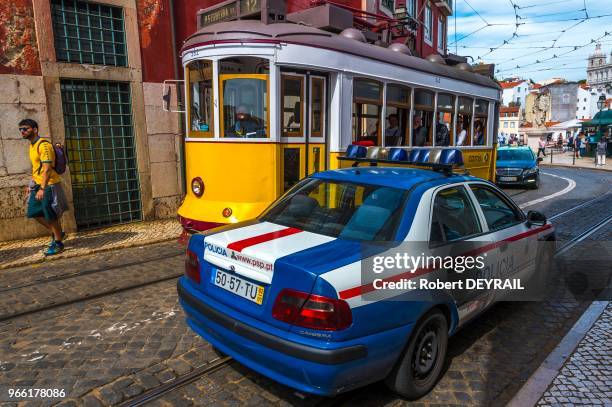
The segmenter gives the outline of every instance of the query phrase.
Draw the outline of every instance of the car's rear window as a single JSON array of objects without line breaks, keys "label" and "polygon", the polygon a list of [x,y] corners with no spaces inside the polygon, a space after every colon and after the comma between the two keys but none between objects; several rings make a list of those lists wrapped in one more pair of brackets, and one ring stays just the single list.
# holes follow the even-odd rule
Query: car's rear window
[{"label": "car's rear window", "polygon": [[317,179],[307,179],[298,185],[264,213],[260,219],[275,223],[337,238],[364,241],[393,241],[408,191],[391,187],[354,183],[334,182]]},{"label": "car's rear window", "polygon": [[529,150],[498,150],[497,155],[497,159],[500,161],[525,160],[533,160],[534,157],[532,152]]}]

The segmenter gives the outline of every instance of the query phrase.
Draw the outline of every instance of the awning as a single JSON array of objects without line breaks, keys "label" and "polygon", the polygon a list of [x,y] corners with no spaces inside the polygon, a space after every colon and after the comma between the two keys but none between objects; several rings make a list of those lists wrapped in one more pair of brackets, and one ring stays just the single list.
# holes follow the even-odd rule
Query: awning
[{"label": "awning", "polygon": [[592,120],[588,122],[583,122],[582,125],[584,127],[592,126],[609,125],[607,126],[612,125],[612,110],[607,110],[599,112],[598,112]]}]

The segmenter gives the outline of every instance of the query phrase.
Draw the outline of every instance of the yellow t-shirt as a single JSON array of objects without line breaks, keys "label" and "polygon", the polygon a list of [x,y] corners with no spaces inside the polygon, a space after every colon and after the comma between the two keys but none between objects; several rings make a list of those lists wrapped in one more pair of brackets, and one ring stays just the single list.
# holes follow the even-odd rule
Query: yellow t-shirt
[{"label": "yellow t-shirt", "polygon": [[[42,183],[43,176],[42,163],[49,163],[53,165],[55,161],[55,154],[54,149],[50,141],[42,138],[39,138],[36,142],[30,145],[29,154],[32,166],[32,177],[35,183],[39,185]],[[47,185],[55,184],[61,182],[61,178],[53,168]]]}]

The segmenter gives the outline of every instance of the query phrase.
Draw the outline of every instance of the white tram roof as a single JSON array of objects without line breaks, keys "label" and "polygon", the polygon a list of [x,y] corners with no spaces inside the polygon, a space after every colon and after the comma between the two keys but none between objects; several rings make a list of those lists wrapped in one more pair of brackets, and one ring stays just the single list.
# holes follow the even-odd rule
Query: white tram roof
[{"label": "white tram roof", "polygon": [[315,28],[293,23],[278,23],[266,25],[257,20],[239,20],[210,25],[199,30],[186,39],[181,51],[183,53],[188,50],[197,47],[222,43],[228,44],[234,42],[242,44],[246,42],[278,44],[282,43],[295,44],[330,50],[354,55],[439,76],[450,78],[500,90],[501,88],[497,82],[483,75],[459,69],[448,65],[431,62],[421,58],[407,55],[379,46],[343,37],[339,35]]}]

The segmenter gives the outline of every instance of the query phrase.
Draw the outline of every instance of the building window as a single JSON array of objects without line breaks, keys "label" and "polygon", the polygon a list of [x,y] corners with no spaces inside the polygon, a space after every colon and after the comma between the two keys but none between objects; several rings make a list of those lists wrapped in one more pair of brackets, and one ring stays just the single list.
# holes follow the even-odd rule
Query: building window
[{"label": "building window", "polygon": [[515,122],[510,122],[510,126],[511,128],[515,128]]},{"label": "building window", "polygon": [[424,35],[425,41],[431,45],[432,43],[432,35],[433,21],[433,17],[432,13],[431,6],[428,2],[425,7],[424,24]]},{"label": "building window", "polygon": [[445,21],[441,16],[438,21],[438,31],[437,46],[439,51],[443,53],[444,53],[445,49]]},{"label": "building window", "polygon": [[76,222],[78,228],[90,228],[104,225],[141,220],[141,204],[138,168],[134,134],[129,83],[62,79],[60,85],[64,117],[66,150],[69,158]]},{"label": "building window", "polygon": [[127,52],[125,36],[123,8],[82,1],[68,0],[52,0],[51,5],[53,26],[55,41],[56,57],[58,61],[115,66],[127,66]]},{"label": "building window", "polygon": [[406,0],[406,4],[405,5],[407,14],[413,17],[417,16],[416,15],[416,0]]},{"label": "building window", "polygon": [[504,122],[503,125],[504,128],[508,128],[508,122]]}]

